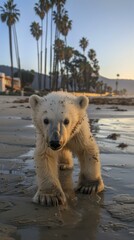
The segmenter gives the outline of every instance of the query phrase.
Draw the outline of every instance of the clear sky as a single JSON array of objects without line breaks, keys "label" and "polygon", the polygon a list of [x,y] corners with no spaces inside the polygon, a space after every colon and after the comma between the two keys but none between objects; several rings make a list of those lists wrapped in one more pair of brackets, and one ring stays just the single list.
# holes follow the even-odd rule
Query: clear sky
[{"label": "clear sky", "polygon": [[[101,75],[110,78],[115,78],[118,73],[120,74],[120,78],[134,79],[134,0],[67,0],[66,7],[70,18],[73,22],[72,25],[72,29],[69,33],[68,38],[68,44],[77,49],[80,50],[79,45],[79,41],[82,37],[86,37],[89,41],[88,51],[90,47],[96,51],[99,62]],[[37,70],[36,45],[35,39],[31,36],[29,28],[32,21],[40,21],[38,17],[36,16],[33,8],[36,0],[14,0],[21,13],[20,19],[16,26],[19,44],[21,63],[22,68]],[[10,65],[8,31],[6,24],[0,22],[0,65]],[[0,5],[2,5],[7,0],[0,0]],[[14,59],[14,64],[16,67],[16,63]]]}]

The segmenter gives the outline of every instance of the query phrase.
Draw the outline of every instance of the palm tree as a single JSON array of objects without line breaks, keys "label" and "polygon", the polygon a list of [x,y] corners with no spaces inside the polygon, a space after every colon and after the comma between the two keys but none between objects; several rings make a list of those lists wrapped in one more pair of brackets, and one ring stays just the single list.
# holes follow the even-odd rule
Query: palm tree
[{"label": "palm tree", "polygon": [[[63,9],[65,2],[66,4],[66,0],[55,0],[56,11],[53,11],[53,16],[55,17],[53,17],[55,25],[55,41],[60,38],[60,31],[61,27],[62,15],[64,14],[62,14],[64,11],[64,7]],[[53,63],[53,72],[57,72],[58,71],[57,67],[58,69],[58,63],[56,61],[56,54],[54,50]]]},{"label": "palm tree", "polygon": [[[55,41],[54,39],[55,43],[57,39],[60,39],[59,28],[60,30],[61,20],[61,16],[57,11],[53,11],[53,18],[55,25]],[[53,63],[53,72],[56,72],[57,70],[56,55],[55,48],[54,48]]]},{"label": "palm tree", "polygon": [[35,3],[35,5],[34,9],[36,14],[40,17],[41,21],[42,34],[41,37],[41,46],[40,61],[40,74],[42,79],[42,65],[43,51],[43,22],[45,15],[45,0],[39,0],[39,2],[37,3]]},{"label": "palm tree", "polygon": [[92,74],[91,79],[92,77],[92,83],[94,89],[99,76],[99,69],[100,71],[99,63],[96,57],[96,53],[94,49],[90,49],[88,52],[88,57],[90,61],[90,64],[92,68]]},{"label": "palm tree", "polygon": [[35,22],[32,22],[31,26],[30,24],[30,29],[31,33],[36,40],[37,42],[37,55],[38,69],[38,84],[40,90],[41,87],[41,79],[39,77],[39,65],[40,67],[39,62],[39,39],[42,35],[42,30],[39,24],[40,23],[33,21]]},{"label": "palm tree", "polygon": [[87,39],[83,37],[80,41],[79,44],[79,45],[82,49],[83,51],[84,56],[85,55],[85,51],[89,43]]},{"label": "palm tree", "polygon": [[44,66],[44,90],[46,87],[46,75],[47,61],[47,46],[48,32],[48,13],[51,5],[50,4],[49,0],[46,0],[45,3],[45,8],[46,22],[45,37],[45,51]]},{"label": "palm tree", "polygon": [[13,81],[13,58],[12,41],[12,26],[18,21],[19,21],[20,12],[19,9],[16,8],[17,5],[16,4],[15,5],[13,0],[9,0],[4,4],[3,8],[2,6],[0,6],[0,10],[1,12],[0,17],[2,22],[6,22],[7,25],[9,30],[9,41],[10,53],[11,69],[11,90],[13,91],[14,82]]},{"label": "palm tree", "polygon": [[64,43],[64,41],[58,38],[58,39],[55,40],[54,49],[55,54],[56,66],[56,71],[54,71],[55,75],[53,81],[53,88],[54,86],[56,90],[58,89],[58,85],[59,69],[59,62],[60,64],[60,70],[62,69],[61,64],[61,63],[64,59],[64,46],[65,48]]},{"label": "palm tree", "polygon": [[63,8],[66,2],[66,0],[55,0],[56,11],[54,15],[55,15],[55,23],[56,25],[55,38],[59,38],[59,32],[62,16],[64,14],[62,14],[64,10],[64,8]]},{"label": "palm tree", "polygon": [[65,45],[64,50],[64,56],[66,73],[66,82],[67,86],[66,87],[68,91],[68,70],[66,66],[67,66],[67,56],[70,51],[69,50],[71,49],[67,48],[67,36],[70,29],[71,31],[72,25],[72,20],[69,20],[68,13],[67,11],[63,9],[61,12],[61,20],[59,26],[59,30],[64,37],[65,38],[64,41]]},{"label": "palm tree", "polygon": [[95,61],[93,60],[96,59],[96,53],[94,49],[90,49],[88,52],[88,56],[91,61]]},{"label": "palm tree", "polygon": [[72,26],[72,20],[69,20],[68,13],[69,12],[63,9],[61,13],[61,17],[60,15],[61,19],[59,27],[59,30],[61,33],[65,38],[65,44],[67,47],[67,38],[66,40],[69,30],[71,30]]},{"label": "palm tree", "polygon": [[71,30],[72,26],[72,20],[69,20],[68,14],[68,10],[67,12],[63,7],[63,2],[60,7],[57,7],[57,11],[53,11],[53,16],[54,22],[56,26],[55,36],[55,40],[56,38],[60,38],[60,32],[65,38],[65,45],[67,45],[66,38],[68,34],[69,30]]},{"label": "palm tree", "polygon": [[69,62],[73,55],[73,48],[69,46],[65,46],[64,49],[64,54],[65,66],[66,72],[67,78],[66,76],[67,81],[66,84],[67,86],[66,87],[68,91],[68,84],[69,76],[68,72],[69,72],[68,66]]},{"label": "palm tree", "polygon": [[52,51],[52,47],[53,33],[53,9],[55,2],[55,0],[50,0],[51,15],[50,30],[50,70],[49,68],[50,72],[50,76],[49,85],[50,90],[52,86],[51,87],[52,83],[52,58],[53,60]]},{"label": "palm tree", "polygon": [[117,79],[115,83],[116,85],[116,95],[118,91],[118,79],[120,76],[120,74],[115,75],[117,76]]},{"label": "palm tree", "polygon": [[102,95],[103,91],[103,85],[104,85],[103,81],[100,81],[100,84],[101,92],[100,92]]},{"label": "palm tree", "polygon": [[[21,68],[20,57],[19,50],[18,41],[16,27],[14,23],[13,27],[13,31],[14,41],[15,48],[16,58],[18,70],[19,75],[18,73],[18,75],[20,79],[20,83],[22,83],[22,82],[21,73]],[[22,88],[22,84],[21,85],[20,87]]]}]

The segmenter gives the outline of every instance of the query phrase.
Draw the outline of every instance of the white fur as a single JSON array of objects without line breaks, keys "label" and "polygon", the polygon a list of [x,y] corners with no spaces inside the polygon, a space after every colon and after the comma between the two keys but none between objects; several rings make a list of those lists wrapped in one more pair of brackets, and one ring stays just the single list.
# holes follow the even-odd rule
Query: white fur
[{"label": "white fur", "polygon": [[[36,170],[38,182],[38,190],[36,194],[32,200],[36,203],[50,205],[64,204],[66,202],[66,198],[58,178],[58,162],[60,161],[61,169],[72,168],[73,166],[72,156],[71,152],[77,155],[80,163],[80,172],[78,186],[77,190],[82,193],[101,192],[104,188],[103,181],[101,177],[100,164],[99,151],[95,141],[90,131],[86,110],[88,105],[88,98],[83,96],[77,97],[71,94],[62,92],[53,92],[42,98],[36,95],[31,96],[29,101],[31,106],[32,112],[32,116],[34,124],[36,128],[37,139],[36,144],[35,156]],[[55,132],[58,139],[60,143],[60,149],[55,151],[51,149],[50,144],[55,136]],[[44,119],[48,119],[49,123],[44,123]],[[66,119],[70,122],[66,124],[65,119]]]}]

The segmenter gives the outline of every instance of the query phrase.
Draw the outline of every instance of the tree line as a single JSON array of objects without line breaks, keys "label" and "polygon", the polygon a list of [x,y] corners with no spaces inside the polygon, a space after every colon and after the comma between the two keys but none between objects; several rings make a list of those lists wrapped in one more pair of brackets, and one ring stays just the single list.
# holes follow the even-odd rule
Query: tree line
[{"label": "tree line", "polygon": [[[33,10],[39,18],[39,22],[34,21],[30,24],[29,28],[30,32],[35,39],[37,43],[37,58],[38,80],[38,86],[39,90],[46,89],[46,82],[49,76],[49,90],[57,90],[61,87],[63,90],[82,91],[89,91],[100,89],[102,84],[98,82],[99,72],[100,67],[98,62],[96,53],[94,49],[90,49],[86,51],[89,45],[89,40],[83,37],[79,40],[79,45],[82,51],[79,51],[68,45],[67,37],[69,33],[72,28],[72,21],[69,17],[68,11],[65,9],[66,0],[38,0],[38,2],[33,6]],[[18,41],[16,29],[16,24],[19,20],[20,16],[20,11],[17,7],[13,0],[9,0],[2,6],[0,6],[0,18],[2,22],[7,24],[9,31],[9,40],[10,52],[11,66],[12,88],[13,91],[13,44],[12,33],[14,37],[15,48],[18,70],[18,75],[22,81],[23,77],[22,78],[21,62],[19,52]],[[50,41],[48,45],[48,30],[49,32]],[[24,70],[23,75],[24,77]]]}]

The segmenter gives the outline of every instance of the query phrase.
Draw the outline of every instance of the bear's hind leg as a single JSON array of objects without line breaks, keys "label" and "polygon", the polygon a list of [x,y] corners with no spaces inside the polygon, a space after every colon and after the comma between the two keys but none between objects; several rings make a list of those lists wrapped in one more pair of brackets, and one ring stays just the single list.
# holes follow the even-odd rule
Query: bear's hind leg
[{"label": "bear's hind leg", "polygon": [[59,154],[59,166],[60,170],[72,169],[73,167],[73,162],[72,153],[67,149],[63,149]]}]

